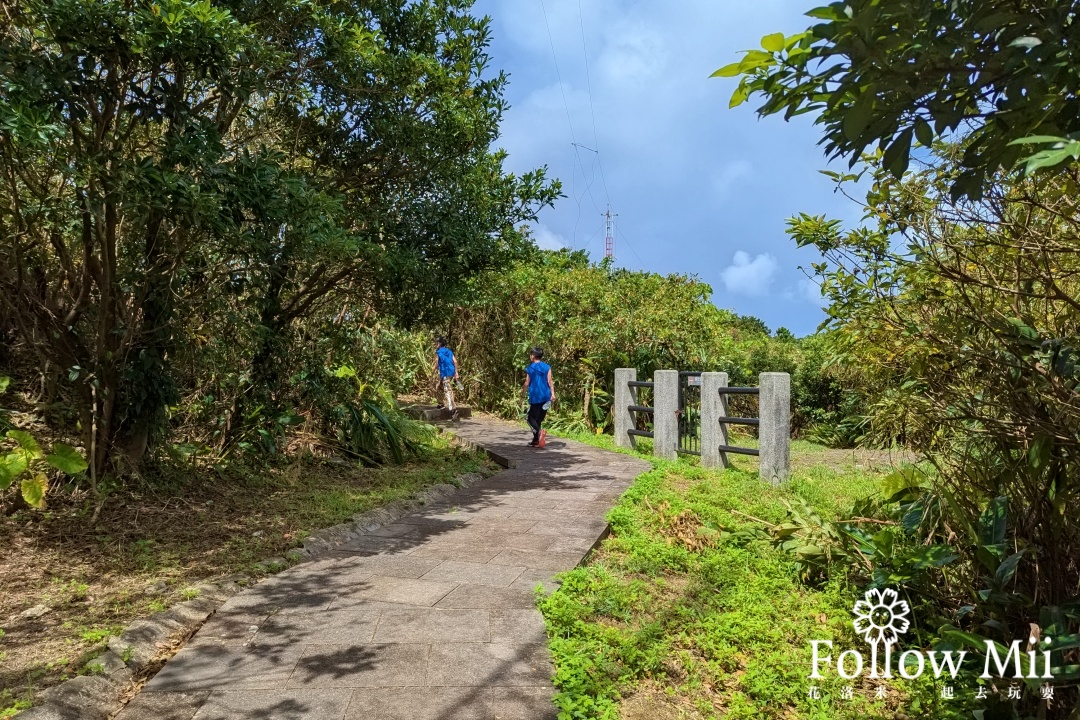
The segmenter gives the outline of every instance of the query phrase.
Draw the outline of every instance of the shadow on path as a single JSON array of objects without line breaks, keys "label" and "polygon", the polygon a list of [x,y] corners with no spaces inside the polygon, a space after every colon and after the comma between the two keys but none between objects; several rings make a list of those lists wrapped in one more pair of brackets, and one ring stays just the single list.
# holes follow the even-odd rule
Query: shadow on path
[{"label": "shadow on path", "polygon": [[528,720],[554,718],[552,668],[542,618],[535,606],[534,587],[555,588],[554,576],[578,565],[607,530],[606,514],[636,476],[650,467],[644,461],[567,441],[552,442],[544,451],[527,447],[528,430],[485,418],[454,423],[453,433],[499,457],[509,469],[337,548],[322,558],[290,568],[231,598],[147,685],[142,694],[121,713],[118,720],[241,718],[323,718],[377,720],[467,720],[471,718]]}]

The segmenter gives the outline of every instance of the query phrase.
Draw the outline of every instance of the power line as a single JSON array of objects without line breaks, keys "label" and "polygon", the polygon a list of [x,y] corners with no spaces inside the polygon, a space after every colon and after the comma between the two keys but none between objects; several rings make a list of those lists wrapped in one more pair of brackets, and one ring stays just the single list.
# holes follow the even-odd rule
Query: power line
[{"label": "power line", "polygon": [[588,246],[592,241],[592,240],[596,238],[602,228],[598,228],[589,238],[582,247],[581,250],[586,250]]},{"label": "power line", "polygon": [[626,244],[637,259],[643,271],[647,269],[645,264],[638,255],[626,236],[620,225],[616,224],[616,230],[622,239]]},{"label": "power line", "polygon": [[[586,150],[595,154],[592,166],[593,168],[592,177],[592,181],[587,181],[586,186],[590,199],[597,212],[603,214],[598,205],[595,198],[591,192],[591,187],[595,180],[595,168],[599,161],[599,155],[598,151],[588,147],[579,143],[573,143],[574,147]],[[585,174],[584,168],[582,165],[583,179]],[[582,197],[585,197],[583,192]],[[601,171],[602,173],[602,164]]]},{"label": "power line", "polygon": [[[581,201],[587,193],[597,213],[602,213],[591,189],[595,181],[595,168],[599,166],[606,196],[608,192],[602,165],[598,151],[583,145],[577,142],[564,84],[562,80],[549,19],[544,0],[540,0],[557,78],[562,98],[574,149],[577,166],[581,169],[585,186],[585,192],[575,198],[578,209],[574,230],[574,243],[580,222],[581,210]],[[579,148],[584,148],[594,153],[594,157],[590,174],[586,169],[580,155]],[[589,82],[590,111],[593,116],[594,141],[597,137],[591,92],[591,79]],[[576,183],[572,178],[572,193],[576,192],[575,187]],[[581,9],[579,3],[579,21],[581,17]],[[583,45],[584,48],[584,33],[582,20]],[[586,67],[588,76],[587,57],[586,57]],[[576,168],[573,173],[576,179]],[[592,180],[588,179],[591,173]]]},{"label": "power line", "polygon": [[564,106],[572,138],[576,146],[576,139],[564,87],[558,65],[556,52],[544,0],[540,0],[552,54],[561,94],[564,101]]},{"label": "power line", "polygon": [[[574,154],[578,164],[581,168],[587,191],[595,206],[595,201],[591,193],[591,183],[588,179],[579,151],[568,102],[557,59],[557,55],[544,0],[540,0],[554,65],[561,95],[564,102],[564,107],[574,149]],[[586,194],[582,192],[581,196],[575,198],[578,208],[578,212],[573,233],[572,243],[576,243],[576,236],[580,222],[581,208],[581,200]],[[572,171],[576,178],[576,169]],[[572,185],[577,184],[572,180]],[[595,171],[592,176],[595,178]],[[572,187],[572,192],[576,191]]]},{"label": "power line", "polygon": [[605,195],[608,205],[610,205],[610,196],[606,182],[606,176],[603,169],[602,160],[600,156],[594,104],[591,86],[591,76],[588,58],[586,38],[583,17],[582,5],[581,0],[578,0],[579,10],[579,23],[581,32],[583,52],[585,63],[587,86],[589,97],[590,112],[592,123],[594,139],[594,143],[597,147],[596,154],[597,161],[599,165],[601,176],[605,191]]}]

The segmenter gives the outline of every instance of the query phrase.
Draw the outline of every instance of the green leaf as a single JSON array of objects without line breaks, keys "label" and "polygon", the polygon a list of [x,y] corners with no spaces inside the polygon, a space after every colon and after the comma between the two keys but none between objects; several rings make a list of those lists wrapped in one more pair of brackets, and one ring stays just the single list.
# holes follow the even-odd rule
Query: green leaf
[{"label": "green leaf", "polygon": [[48,482],[45,474],[39,472],[23,480],[21,484],[21,493],[24,500],[31,506],[38,509],[44,508],[45,504],[45,497],[48,487]]},{"label": "green leaf", "polygon": [[1080,648],[1080,634],[1070,634],[1053,637],[1051,647],[1052,651],[1059,651],[1069,649]]},{"label": "green leaf", "polygon": [[1038,470],[1046,465],[1051,456],[1054,445],[1054,439],[1048,435],[1040,435],[1033,443],[1029,451],[1029,463],[1032,469]]},{"label": "green leaf", "polygon": [[338,378],[356,378],[356,371],[351,366],[343,365],[335,369],[334,376]]},{"label": "green leaf", "polygon": [[763,37],[761,41],[761,46],[767,51],[774,53],[782,51],[785,46],[785,38],[783,33],[773,33]]},{"label": "green leaf", "polygon": [[37,442],[29,433],[19,430],[11,430],[6,433],[7,437],[16,441],[25,453],[32,459],[41,459],[43,454]]},{"label": "green leaf", "polygon": [[852,141],[856,141],[861,135],[869,123],[873,110],[874,97],[873,93],[862,93],[844,115],[842,128],[845,136]]},{"label": "green leaf", "polygon": [[911,144],[913,137],[913,128],[908,128],[899,134],[893,141],[886,150],[883,157],[883,166],[893,174],[898,179],[902,177],[908,168]]},{"label": "green leaf", "polygon": [[1029,49],[1042,44],[1042,42],[1039,38],[1031,36],[1024,36],[1015,39],[1009,43],[1009,47],[1021,47]]},{"label": "green leaf", "polygon": [[46,462],[53,467],[71,476],[77,475],[88,468],[88,464],[85,458],[76,450],[72,447],[61,443],[56,443],[53,448],[53,453],[49,455],[45,458]]},{"label": "green leaf", "polygon": [[906,557],[916,569],[924,569],[930,567],[941,567],[955,561],[958,557],[956,553],[951,547],[944,545],[933,545],[920,548]]},{"label": "green leaf", "polygon": [[771,54],[758,50],[747,50],[746,56],[742,62],[744,69],[754,69],[758,67],[775,65],[775,61]]},{"label": "green leaf", "polygon": [[25,453],[20,451],[16,451],[0,457],[0,490],[4,490],[8,488],[28,467],[28,459]]},{"label": "green leaf", "polygon": [[1035,144],[1058,143],[1064,144],[1068,142],[1068,138],[1056,136],[1038,135],[1016,139],[1008,143],[1008,145]]},{"label": "green leaf", "polygon": [[740,61],[722,67],[714,72],[709,76],[710,78],[719,77],[734,77],[740,75],[742,72],[742,62]]},{"label": "green leaf", "polygon": [[1005,559],[999,566],[995,574],[998,582],[1001,586],[1008,584],[1014,576],[1016,571],[1017,565],[1024,555],[1024,551],[1020,551]]},{"label": "green leaf", "polygon": [[750,92],[749,87],[744,78],[733,93],[729,103],[729,108],[734,108],[744,103],[748,99]]},{"label": "green leaf", "polygon": [[[954,629],[941,632],[942,638],[953,643],[959,647],[967,646],[979,650],[985,651],[986,648],[985,641],[989,639],[975,633]],[[999,651],[1006,650],[997,643],[994,644],[999,646]],[[1001,656],[1004,657],[1004,652]]]},{"label": "green leaf", "polygon": [[1080,159],[1080,142],[1073,141],[1068,145],[1058,149],[1044,150],[1031,156],[1025,160],[1024,174],[1030,174],[1039,169],[1058,165],[1071,159]]},{"label": "green leaf", "polygon": [[982,197],[982,187],[984,180],[984,175],[978,170],[970,170],[962,172],[950,190],[950,197],[954,202],[964,195],[976,200]]},{"label": "green leaf", "polygon": [[975,553],[976,559],[988,573],[995,573],[1000,565],[1001,559],[1005,551],[1004,545],[979,545],[975,547]]},{"label": "green leaf", "polygon": [[929,123],[924,118],[916,118],[914,126],[915,136],[920,145],[928,148],[932,147],[934,138],[933,130]]},{"label": "green leaf", "polygon": [[10,385],[11,381],[11,378],[4,376],[0,376],[0,394],[5,393]]},{"label": "green leaf", "polygon": [[840,16],[834,8],[830,6],[825,6],[812,9],[804,14],[808,17],[824,20],[839,20]]},{"label": "green leaf", "polygon": [[1007,498],[1002,496],[992,500],[980,516],[979,539],[981,544],[985,546],[998,545],[1005,541],[1006,531],[1006,518]]}]

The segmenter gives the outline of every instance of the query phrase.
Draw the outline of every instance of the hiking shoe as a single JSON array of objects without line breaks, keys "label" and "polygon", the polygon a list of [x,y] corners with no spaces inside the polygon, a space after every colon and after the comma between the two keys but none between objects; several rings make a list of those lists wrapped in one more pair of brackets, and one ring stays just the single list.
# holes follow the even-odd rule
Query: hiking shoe
[{"label": "hiking shoe", "polygon": [[546,444],[546,430],[541,430],[540,432],[539,441],[536,447],[544,448]]},{"label": "hiking shoe", "polygon": [[445,406],[441,403],[436,406],[436,409],[443,409]]}]

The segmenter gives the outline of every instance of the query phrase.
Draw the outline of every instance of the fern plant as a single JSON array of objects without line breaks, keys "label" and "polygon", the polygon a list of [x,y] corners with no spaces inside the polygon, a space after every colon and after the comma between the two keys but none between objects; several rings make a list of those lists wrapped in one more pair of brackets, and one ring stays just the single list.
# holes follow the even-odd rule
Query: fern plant
[{"label": "fern plant", "polygon": [[403,463],[407,457],[420,455],[426,445],[424,441],[431,431],[428,427],[412,420],[402,413],[390,391],[371,383],[366,383],[359,380],[354,369],[349,366],[341,366],[334,373],[335,377],[353,379],[356,385],[354,399],[338,403],[331,409],[328,420],[343,451],[368,465],[379,465],[388,462]]}]

